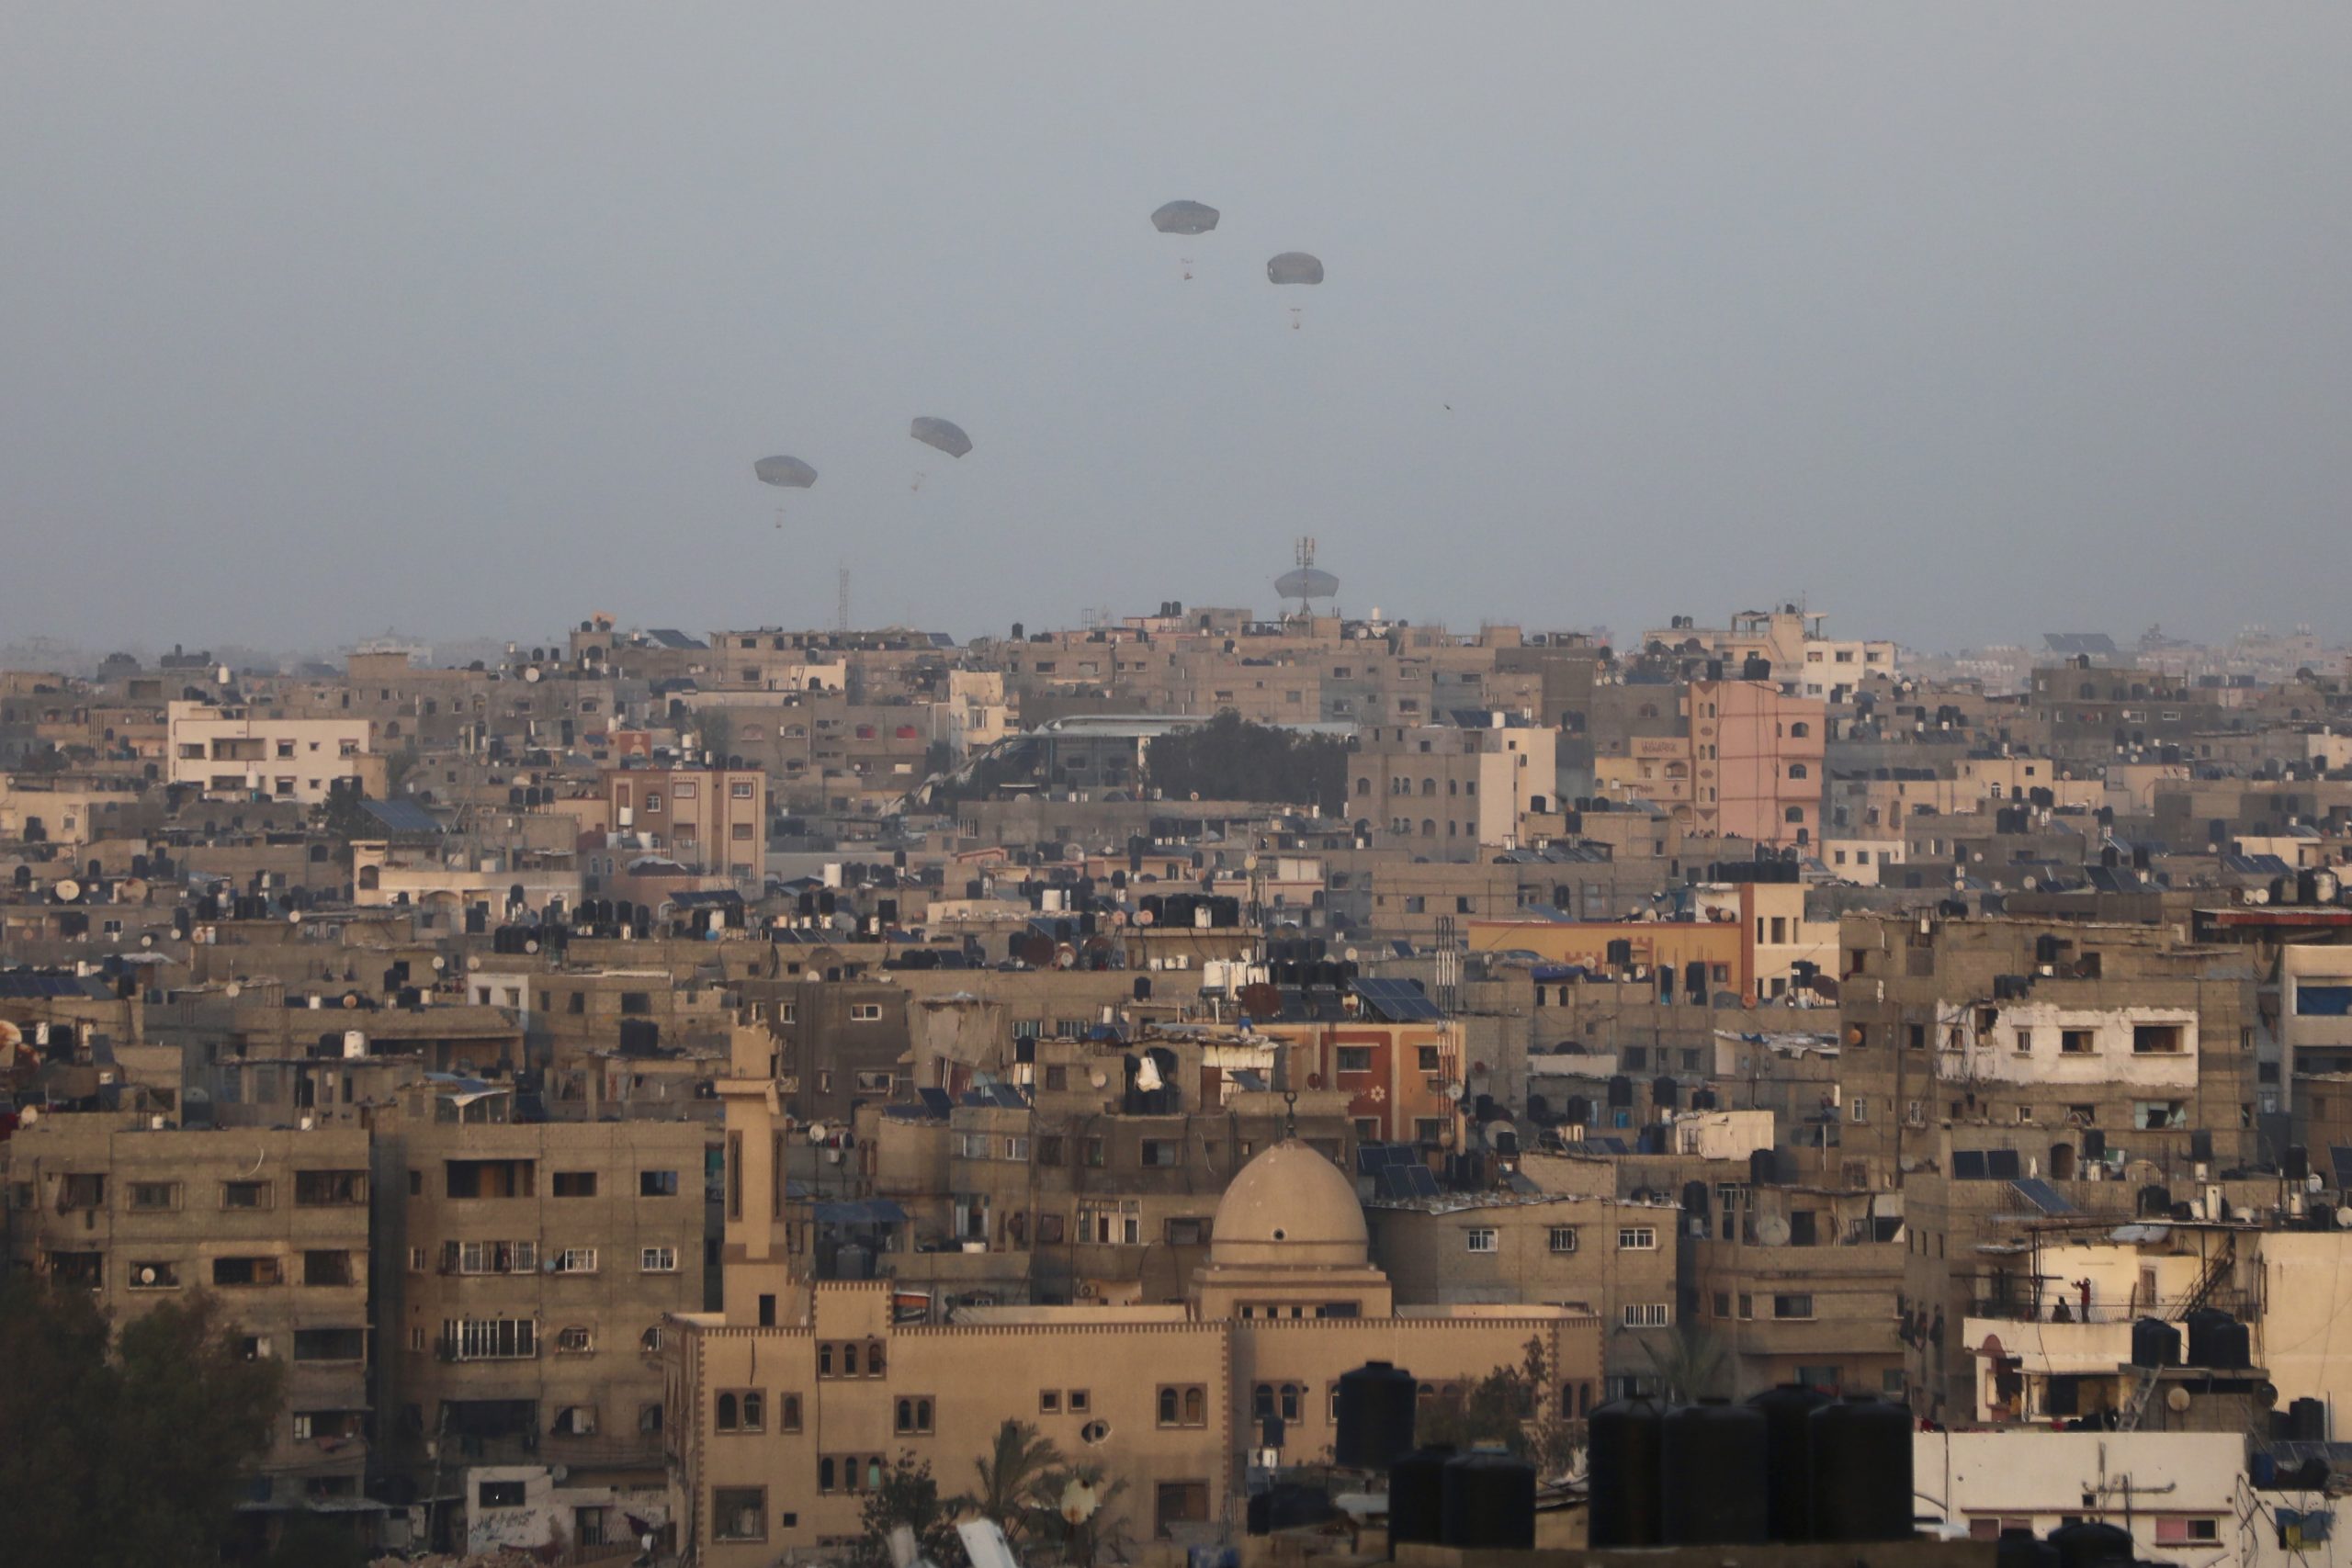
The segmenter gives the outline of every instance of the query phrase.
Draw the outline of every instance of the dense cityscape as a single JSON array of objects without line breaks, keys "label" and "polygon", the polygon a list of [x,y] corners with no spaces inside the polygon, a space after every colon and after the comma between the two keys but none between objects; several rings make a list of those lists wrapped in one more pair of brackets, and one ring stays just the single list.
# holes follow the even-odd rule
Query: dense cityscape
[{"label": "dense cityscape", "polygon": [[[2247,1566],[2324,1548],[2350,1232],[2337,1224],[2352,1146],[2352,702],[2344,651],[2301,633],[2208,647],[2065,631],[2008,656],[1931,660],[1794,604],[1676,619],[1628,639],[1492,624],[1469,631],[1341,615],[1306,541],[1267,610],[1190,605],[966,641],[922,630],[631,629],[608,615],[460,665],[381,639],[331,661],[230,662],[202,649],[0,674],[0,1043],[13,1314],[79,1311],[227,1347],[204,1365],[253,1409],[217,1438],[225,1550],[674,1562],[888,1561],[893,1526],[934,1561],[983,1520],[1030,1560],[1140,1562],[1231,1542],[1358,1561],[1404,1515],[1408,1465],[1438,1442],[1505,1474],[1483,1547],[1781,1541],[2004,1539],[2005,1530],[2106,1532],[2065,1551]],[[1877,1429],[1784,1507],[1783,1450],[1822,1404]]]},{"label": "dense cityscape", "polygon": [[0,1],[0,1568],[2334,1568],[2335,1502],[2351,1492],[2352,994],[2352,625],[2342,586],[2352,464],[2349,8],[2338,3],[1660,6],[1569,0],[1045,2]]}]

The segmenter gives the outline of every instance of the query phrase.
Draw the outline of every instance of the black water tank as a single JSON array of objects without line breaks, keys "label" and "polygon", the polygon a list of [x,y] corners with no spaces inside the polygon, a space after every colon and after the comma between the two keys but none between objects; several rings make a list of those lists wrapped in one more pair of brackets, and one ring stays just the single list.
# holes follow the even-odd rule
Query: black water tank
[{"label": "black water tank", "polygon": [[1633,1103],[1633,1087],[1631,1078],[1623,1075],[1611,1077],[1607,1085],[1607,1104],[1612,1108],[1630,1108]]},{"label": "black water tank", "polygon": [[2217,1370],[2245,1370],[2251,1368],[2251,1338],[2249,1325],[2226,1316],[2213,1326],[2210,1337],[2211,1359],[2199,1364]]},{"label": "black water tank", "polygon": [[1750,1182],[1753,1187],[1766,1187],[1777,1185],[1778,1166],[1774,1149],[1768,1147],[1753,1149],[1749,1156]]},{"label": "black water tank", "polygon": [[2150,1317],[2141,1317],[2133,1323],[2131,1340],[2131,1362],[2135,1366],[2151,1368],[2179,1365],[2182,1348],[2181,1334],[2170,1323]]},{"label": "black water tank", "polygon": [[1334,1462],[1343,1468],[1385,1470],[1413,1450],[1418,1386],[1412,1375],[1385,1361],[1372,1361],[1339,1378]]},{"label": "black water tank", "polygon": [[2229,1321],[2228,1314],[2211,1307],[2199,1307],[2186,1314],[2187,1342],[2187,1364],[2195,1367],[2216,1367],[2225,1364],[2217,1358],[2220,1352],[2216,1343],[2216,1332],[2219,1325]]},{"label": "black water tank", "polygon": [[1249,1533],[1261,1535],[1273,1531],[1320,1524],[1333,1517],[1337,1511],[1327,1493],[1315,1487],[1282,1481],[1264,1492],[1250,1496],[1247,1506],[1246,1526]]},{"label": "black water tank", "polygon": [[1911,1417],[1905,1407],[1867,1395],[1851,1395],[1840,1402],[1823,1405],[1811,1416],[1812,1528],[1815,1540],[1849,1542],[1909,1540],[1913,1534],[1914,1450]]},{"label": "black water tank", "polygon": [[2061,1568],[2061,1558],[2057,1548],[2035,1538],[2029,1529],[2003,1529],[1996,1542],[1996,1568]]},{"label": "black water tank", "polygon": [[1768,1516],[1770,1538],[1774,1542],[1797,1543],[1810,1541],[1811,1439],[1809,1419],[1813,1412],[1830,1401],[1813,1387],[1786,1383],[1757,1393],[1747,1402],[1766,1416],[1768,1441]]},{"label": "black water tank", "polygon": [[1443,1470],[1458,1450],[1450,1443],[1423,1446],[1396,1461],[1390,1468],[1388,1517],[1390,1544],[1409,1541],[1435,1543],[1441,1540]]},{"label": "black water tank", "polygon": [[1662,1076],[1655,1079],[1651,1087],[1652,1103],[1658,1108],[1672,1108],[1676,1106],[1679,1093],[1679,1086],[1676,1079],[1670,1077]]},{"label": "black water tank", "polygon": [[2098,1568],[2101,1564],[2132,1562],[2134,1548],[2132,1535],[2123,1528],[2096,1520],[2082,1520],[2053,1529],[2047,1537],[2049,1544],[2056,1549],[2063,1568]]},{"label": "black water tank", "polygon": [[2281,1173],[2286,1180],[2300,1182],[2305,1180],[2310,1173],[2308,1148],[2301,1145],[2290,1145],[2283,1151]]},{"label": "black water tank", "polygon": [[2173,1201],[2168,1189],[2159,1184],[2148,1184],[2140,1189],[2137,1197],[2137,1213],[2143,1217],[2163,1217],[2171,1212]]},{"label": "black water tank", "polygon": [[1768,1538],[1767,1423],[1763,1411],[1718,1399],[1673,1409],[1663,1420],[1660,1449],[1663,1540],[1668,1545],[1762,1544]]},{"label": "black water tank", "polygon": [[2310,1442],[2324,1442],[2327,1440],[2327,1413],[2324,1402],[2316,1398],[2305,1397],[2293,1400],[2286,1411],[2287,1437],[2292,1440]]},{"label": "black water tank", "polygon": [[1662,1541],[1661,1448],[1664,1411],[1648,1399],[1634,1398],[1602,1404],[1592,1410],[1589,1419],[1589,1544],[1592,1548],[1656,1546]]},{"label": "black water tank", "polygon": [[1453,1457],[1442,1472],[1441,1543],[1450,1548],[1532,1551],[1534,1545],[1536,1478],[1533,1466],[1498,1448],[1484,1448]]}]

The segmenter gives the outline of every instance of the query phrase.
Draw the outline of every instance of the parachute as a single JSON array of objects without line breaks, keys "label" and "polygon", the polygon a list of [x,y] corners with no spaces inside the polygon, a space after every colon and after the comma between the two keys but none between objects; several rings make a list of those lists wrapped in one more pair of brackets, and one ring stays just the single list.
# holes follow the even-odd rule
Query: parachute
[{"label": "parachute", "polygon": [[1267,262],[1269,282],[1278,285],[1320,285],[1324,280],[1324,265],[1317,257],[1301,251],[1279,254]]},{"label": "parachute", "polygon": [[1195,235],[1211,231],[1216,228],[1220,216],[1217,209],[1192,200],[1175,200],[1163,205],[1151,215],[1151,222],[1159,232],[1184,235]]},{"label": "parachute", "polygon": [[817,470],[802,460],[790,456],[772,456],[759,460],[754,467],[755,475],[763,482],[779,487],[806,489],[813,486],[818,477]]},{"label": "parachute", "polygon": [[923,416],[915,418],[910,423],[910,434],[912,438],[958,459],[973,449],[973,443],[963,430],[950,420]]}]

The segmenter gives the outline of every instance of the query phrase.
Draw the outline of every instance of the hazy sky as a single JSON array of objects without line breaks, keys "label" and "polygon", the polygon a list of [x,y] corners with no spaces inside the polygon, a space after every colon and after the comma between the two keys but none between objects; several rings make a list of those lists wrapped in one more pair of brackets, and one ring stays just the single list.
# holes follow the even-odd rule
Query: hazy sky
[{"label": "hazy sky", "polygon": [[[1618,628],[1804,594],[1840,629],[1948,647],[2077,626],[2222,636],[2251,620],[2351,632],[2352,6],[2251,5],[1176,5],[208,4],[0,0],[0,638],[328,644],[373,631],[539,637],[600,609],[635,625],[825,624],[840,560],[854,570],[854,617],[975,633],[1181,600],[1267,607],[1296,533],[1315,533],[1351,611]],[[1223,209],[1213,235],[1160,236],[1147,216],[1177,197]],[[957,420],[978,446],[956,462],[907,438],[914,414]],[[751,462],[779,451],[822,471],[807,494],[757,485]],[[1262,264],[1288,248],[1324,258],[1324,287],[1274,288]]]}]

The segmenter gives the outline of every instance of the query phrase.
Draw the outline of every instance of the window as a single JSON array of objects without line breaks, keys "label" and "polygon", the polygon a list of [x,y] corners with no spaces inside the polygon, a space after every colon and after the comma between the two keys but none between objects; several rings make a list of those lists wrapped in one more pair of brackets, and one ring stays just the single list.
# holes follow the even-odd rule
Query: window
[{"label": "window", "polygon": [[333,1287],[352,1285],[356,1281],[352,1253],[342,1250],[307,1250],[303,1256],[303,1284],[307,1287]]},{"label": "window", "polygon": [[580,1437],[594,1435],[598,1429],[595,1408],[592,1405],[574,1405],[558,1409],[551,1430],[558,1436]]},{"label": "window", "polygon": [[1490,1227],[1473,1227],[1464,1232],[1466,1250],[1472,1253],[1495,1253],[1498,1249],[1498,1231]]},{"label": "window", "polygon": [[1163,1168],[1179,1167],[1182,1163],[1182,1145],[1174,1139],[1145,1139],[1140,1143],[1140,1161],[1143,1167]]},{"label": "window", "polygon": [[1773,1317],[1778,1320],[1812,1320],[1815,1315],[1813,1297],[1809,1294],[1776,1294],[1773,1298]]},{"label": "window", "polygon": [[293,1359],[299,1362],[334,1361],[356,1361],[365,1359],[367,1331],[360,1327],[299,1328],[294,1332]]},{"label": "window", "polygon": [[1578,1245],[1577,1229],[1573,1226],[1551,1226],[1548,1232],[1548,1249],[1555,1254],[1569,1254],[1577,1251]]},{"label": "window", "polygon": [[[2094,1050],[2094,1034],[2090,1029],[2065,1029],[2061,1032],[2061,1053],[2068,1055],[2084,1055],[2092,1054]],[[2024,1036],[2020,1031],[2020,1040]]]},{"label": "window", "polygon": [[133,1182],[129,1185],[130,1208],[135,1211],[175,1211],[181,1207],[181,1184],[176,1181],[163,1182]]},{"label": "window", "polygon": [[1075,1416],[1091,1412],[1091,1392],[1083,1389],[1068,1390],[1066,1403],[1068,1411]]},{"label": "window", "polygon": [[311,1170],[295,1173],[294,1199],[297,1207],[345,1206],[364,1205],[367,1201],[367,1179],[365,1170]]},{"label": "window", "polygon": [[554,1348],[560,1354],[583,1354],[592,1352],[594,1348],[593,1329],[586,1325],[569,1325],[560,1330],[555,1337]]},{"label": "window", "polygon": [[1629,1328],[1653,1328],[1668,1326],[1670,1320],[1670,1307],[1668,1303],[1625,1303],[1623,1309],[1623,1325]]},{"label": "window", "polygon": [[1205,1388],[1201,1385],[1162,1385],[1156,1392],[1157,1424],[1161,1427],[1205,1427]]},{"label": "window", "polygon": [[130,1288],[136,1290],[162,1290],[177,1288],[180,1282],[175,1263],[168,1261],[135,1262],[130,1266],[128,1278]]},{"label": "window", "polygon": [[283,1282],[282,1263],[277,1257],[218,1257],[212,1262],[212,1284],[220,1287],[274,1286]]},{"label": "window", "polygon": [[788,1433],[797,1433],[802,1429],[801,1401],[799,1394],[788,1393],[781,1395],[779,1401],[779,1430]]},{"label": "window", "polygon": [[715,1428],[720,1432],[758,1432],[764,1429],[764,1393],[757,1390],[719,1392],[715,1402]]},{"label": "window", "polygon": [[716,1487],[712,1494],[712,1531],[714,1541],[757,1542],[766,1540],[765,1487]]},{"label": "window", "polygon": [[551,1255],[552,1272],[560,1274],[593,1274],[598,1271],[598,1251],[594,1248],[567,1248]]},{"label": "window", "polygon": [[526,1502],[526,1483],[520,1480],[482,1481],[478,1486],[477,1498],[479,1507],[485,1509],[515,1508],[524,1506]]},{"label": "window", "polygon": [[2133,1051],[2135,1055],[2178,1055],[2185,1049],[2185,1032],[2183,1026],[2177,1024],[2140,1024],[2133,1027]]},{"label": "window", "polygon": [[1054,1389],[1040,1390],[1039,1400],[1039,1409],[1041,1414],[1050,1415],[1061,1413],[1061,1391]]},{"label": "window", "polygon": [[678,1176],[676,1170],[646,1170],[640,1172],[639,1197],[675,1197],[679,1193]]},{"label": "window", "polygon": [[220,1206],[225,1210],[258,1210],[271,1208],[271,1185],[268,1181],[237,1180],[222,1183]]},{"label": "window", "polygon": [[552,1174],[552,1195],[557,1198],[594,1198],[597,1192],[597,1173],[591,1171],[559,1171]]},{"label": "window", "polygon": [[677,1271],[678,1266],[676,1247],[662,1246],[642,1247],[640,1253],[640,1270],[646,1272],[666,1273]]},{"label": "window", "polygon": [[537,1356],[537,1324],[531,1319],[444,1319],[442,1339],[444,1359],[455,1361],[531,1359]]},{"label": "window", "polygon": [[749,800],[754,798],[754,787],[752,782],[746,780],[731,781],[729,786],[729,798],[740,800]]},{"label": "window", "polygon": [[1620,1250],[1655,1250],[1657,1246],[1657,1233],[1654,1227],[1621,1227],[1618,1233],[1617,1246]]},{"label": "window", "polygon": [[851,1006],[849,1011],[850,1021],[855,1022],[867,1022],[879,1021],[883,1016],[880,1003],[857,1003]]},{"label": "window", "polygon": [[894,1405],[894,1432],[899,1436],[929,1435],[933,1432],[933,1400],[929,1396],[910,1396],[899,1397]]},{"label": "window", "polygon": [[1342,1045],[1336,1048],[1336,1068],[1340,1074],[1367,1073],[1373,1070],[1373,1048],[1369,1046],[1350,1046]]}]

